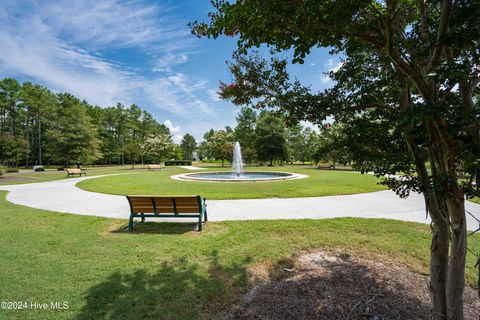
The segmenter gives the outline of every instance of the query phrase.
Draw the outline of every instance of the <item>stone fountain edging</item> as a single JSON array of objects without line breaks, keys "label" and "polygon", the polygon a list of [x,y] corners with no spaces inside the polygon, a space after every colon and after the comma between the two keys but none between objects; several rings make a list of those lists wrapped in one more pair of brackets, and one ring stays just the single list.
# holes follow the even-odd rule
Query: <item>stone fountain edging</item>
[{"label": "stone fountain edging", "polygon": [[[309,176],[304,174],[292,173],[288,172],[274,171],[277,173],[282,173],[287,174],[290,176],[271,178],[261,178],[245,180],[239,179],[219,179],[197,178],[191,178],[192,173],[186,173],[174,175],[169,177],[170,179],[182,181],[205,182],[212,182],[223,183],[227,182],[232,183],[243,183],[266,182],[276,182],[281,181],[294,180],[308,178]],[[221,171],[216,171],[214,172],[208,172],[210,173],[214,173],[218,172],[225,173]]]}]

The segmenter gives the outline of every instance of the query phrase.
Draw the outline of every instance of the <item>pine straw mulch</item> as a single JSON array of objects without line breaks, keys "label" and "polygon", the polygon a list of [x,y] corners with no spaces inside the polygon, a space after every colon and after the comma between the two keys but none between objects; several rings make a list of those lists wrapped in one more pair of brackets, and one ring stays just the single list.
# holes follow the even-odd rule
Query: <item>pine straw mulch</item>
[{"label": "pine straw mulch", "polygon": [[[285,274],[281,279],[260,283],[244,296],[236,305],[216,316],[217,319],[342,319],[348,320],[357,319],[365,320],[402,319],[430,319],[431,311],[427,276],[416,273],[403,265],[382,259],[382,263],[342,254],[335,254],[318,251],[300,256],[288,265],[281,267]],[[467,287],[465,294],[465,319],[480,320],[480,302],[476,290]]]},{"label": "pine straw mulch", "polygon": [[37,180],[36,178],[28,177],[21,177],[6,175],[2,176],[0,176],[0,183],[6,183],[27,182],[31,182]]}]

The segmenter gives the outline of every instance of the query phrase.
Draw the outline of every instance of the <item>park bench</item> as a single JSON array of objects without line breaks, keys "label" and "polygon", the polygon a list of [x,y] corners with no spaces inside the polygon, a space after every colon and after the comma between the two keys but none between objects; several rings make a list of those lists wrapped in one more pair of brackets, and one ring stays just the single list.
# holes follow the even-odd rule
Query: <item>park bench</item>
[{"label": "park bench", "polygon": [[140,218],[143,223],[146,217],[157,218],[198,218],[198,223],[196,228],[197,232],[202,230],[202,223],[207,221],[206,199],[198,195],[188,196],[151,196],[131,195],[127,197],[131,211],[128,228],[130,231],[133,230],[133,218]]},{"label": "park bench", "polygon": [[329,165],[318,165],[318,169],[322,170],[323,169],[334,169],[333,165],[327,164]]},{"label": "park bench", "polygon": [[84,175],[86,176],[86,171],[83,170],[79,168],[75,168],[73,169],[67,169],[67,177],[69,177],[77,175],[81,176]]},{"label": "park bench", "polygon": [[153,170],[162,170],[163,168],[163,166],[159,164],[158,165],[156,164],[152,164],[148,165],[148,171]]}]

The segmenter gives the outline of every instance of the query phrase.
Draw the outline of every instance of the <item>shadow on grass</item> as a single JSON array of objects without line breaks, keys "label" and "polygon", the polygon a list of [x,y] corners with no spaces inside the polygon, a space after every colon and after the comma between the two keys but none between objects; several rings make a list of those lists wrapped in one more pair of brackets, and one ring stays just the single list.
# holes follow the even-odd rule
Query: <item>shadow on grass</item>
[{"label": "shadow on grass", "polygon": [[113,233],[138,234],[181,234],[194,232],[196,233],[195,229],[198,223],[185,222],[181,223],[171,222],[144,222],[146,223],[137,222],[134,226],[133,231],[128,231],[128,224],[123,225],[118,228],[111,231]]},{"label": "shadow on grass", "polygon": [[77,316],[77,320],[94,319],[195,319],[202,318],[205,314],[214,312],[219,308],[231,302],[239,288],[244,288],[247,282],[246,265],[251,261],[248,257],[237,263],[226,265],[220,263],[217,251],[213,251],[209,259],[208,266],[190,262],[187,258],[183,257],[171,262],[163,262],[160,266],[158,271],[154,273],[141,269],[128,273],[120,271],[114,272],[103,282],[89,289],[85,298],[86,304]]}]

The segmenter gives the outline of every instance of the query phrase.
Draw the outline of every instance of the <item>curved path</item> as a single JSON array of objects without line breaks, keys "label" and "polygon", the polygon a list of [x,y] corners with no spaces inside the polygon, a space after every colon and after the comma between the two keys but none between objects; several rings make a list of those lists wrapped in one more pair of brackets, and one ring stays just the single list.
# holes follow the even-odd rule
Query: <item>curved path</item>
[{"label": "curved path", "polygon": [[[241,220],[303,219],[318,219],[340,217],[383,218],[426,223],[430,220],[425,218],[425,209],[423,197],[417,194],[412,194],[408,199],[401,199],[390,191],[375,192],[351,195],[297,198],[234,200],[207,200],[209,221]],[[129,206],[125,197],[85,191],[75,186],[79,181],[100,177],[102,176],[94,176],[18,185],[12,185],[0,186],[0,190],[10,191],[7,196],[7,200],[14,203],[40,209],[84,215],[88,215],[115,218],[129,218]],[[466,201],[466,209],[480,218],[480,205]],[[468,216],[468,229],[474,230],[480,226],[472,217]]]}]

